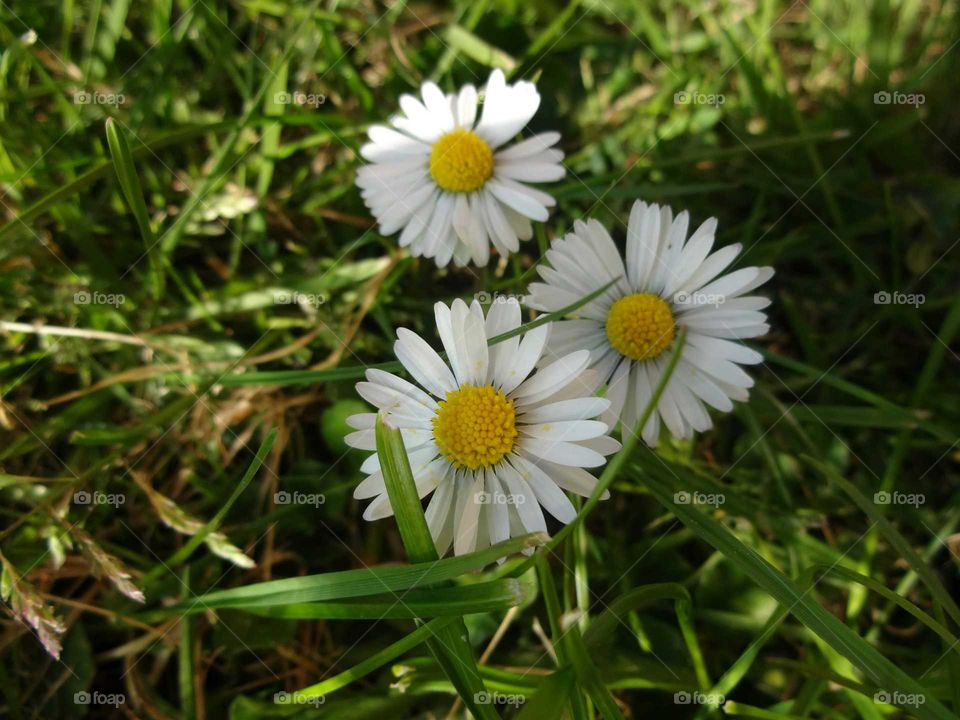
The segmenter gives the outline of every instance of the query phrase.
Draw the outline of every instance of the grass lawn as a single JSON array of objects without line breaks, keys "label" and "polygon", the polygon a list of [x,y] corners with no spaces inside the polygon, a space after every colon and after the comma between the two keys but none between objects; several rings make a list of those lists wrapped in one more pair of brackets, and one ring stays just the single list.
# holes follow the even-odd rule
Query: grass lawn
[{"label": "grass lawn", "polygon": [[[937,0],[717,0],[713,2],[578,0],[311,3],[288,0],[6,0],[0,14],[0,718],[26,719],[513,718],[955,718],[960,716],[960,383],[960,121],[960,17],[957,3]],[[649,446],[621,428],[611,431],[626,447],[594,471],[610,499],[571,497],[579,517],[567,527],[548,516],[548,535],[519,532],[505,546],[437,559],[397,434],[378,429],[381,465],[397,517],[364,521],[365,501],[353,499],[368,452],[347,447],[347,416],[372,410],[355,388],[367,367],[393,362],[397,328],[409,328],[440,348],[433,303],[524,301],[552,244],[592,217],[624,248],[635,200],[689,210],[691,230],[715,216],[717,248],[740,243],[736,267],[773,266],[777,274],[757,292],[770,299],[767,334],[744,341],[764,358],[747,369],[756,385],[729,413],[711,411],[712,429]],[[541,104],[521,137],[557,130],[566,175],[539,187],[557,202],[518,252],[463,267],[414,256],[376,222],[355,183],[369,126],[384,123],[429,79],[449,93],[469,83],[482,89],[493,69],[536,84]]]}]

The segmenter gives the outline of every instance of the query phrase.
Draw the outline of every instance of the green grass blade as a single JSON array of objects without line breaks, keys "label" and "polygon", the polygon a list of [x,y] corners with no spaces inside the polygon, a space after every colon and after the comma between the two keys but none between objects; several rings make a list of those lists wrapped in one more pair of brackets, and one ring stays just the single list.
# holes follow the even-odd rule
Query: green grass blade
[{"label": "green grass blade", "polygon": [[[437,562],[439,558],[424,515],[400,431],[390,427],[378,415],[375,430],[377,451],[387,491],[408,556],[415,562]],[[449,626],[445,626],[427,644],[468,709],[482,720],[497,718],[497,714],[489,704],[475,701],[488,695],[467,638],[466,628],[461,619]]]},{"label": "green grass blade", "polygon": [[533,694],[528,697],[516,720],[554,720],[563,717],[564,708],[570,696],[575,690],[574,674],[571,668],[565,668],[553,673],[542,680]]},{"label": "green grass blade", "polygon": [[118,127],[113,118],[108,118],[105,123],[105,131],[111,156],[122,193],[139,227],[144,243],[145,250],[149,252],[154,242],[154,234],[150,223],[148,211],[144,199],[142,190],[130,150],[122,129]]},{"label": "green grass blade", "polygon": [[295,695],[303,698],[325,696],[352,683],[356,680],[392,661],[431,638],[455,622],[455,618],[438,618],[420,626],[401,640],[376,653],[352,668],[329,679],[299,690]]},{"label": "green grass blade", "polygon": [[469,585],[406,591],[399,600],[395,595],[385,594],[354,599],[344,602],[299,603],[284,605],[250,608],[251,613],[264,616],[293,619],[416,619],[504,611],[514,606],[532,601],[535,593],[533,587],[513,579],[509,579]]},{"label": "green grass blade", "polygon": [[483,550],[457,557],[450,557],[434,562],[398,567],[366,568],[276,580],[207,593],[190,603],[177,605],[140,614],[143,618],[160,619],[186,612],[200,612],[206,609],[265,607],[311,602],[333,601],[379,594],[386,592],[401,592],[411,588],[431,586],[485,567],[498,559],[544,543],[547,538],[538,532],[515,538]]}]

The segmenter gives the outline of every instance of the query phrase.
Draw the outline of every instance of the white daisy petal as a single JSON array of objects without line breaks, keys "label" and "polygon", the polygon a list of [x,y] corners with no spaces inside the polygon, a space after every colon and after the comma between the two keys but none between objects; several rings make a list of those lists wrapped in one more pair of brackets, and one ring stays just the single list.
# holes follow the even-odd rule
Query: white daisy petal
[{"label": "white daisy petal", "polygon": [[505,218],[519,241],[525,241],[533,238],[533,231],[532,224],[529,218],[519,213],[509,206],[501,205],[500,208]]},{"label": "white daisy petal", "polygon": [[626,266],[631,285],[635,291],[645,287],[648,279],[654,270],[659,248],[659,226],[660,218],[658,206],[649,206],[638,200],[632,207],[628,224]]},{"label": "white daisy petal", "polygon": [[456,124],[454,120],[450,105],[446,97],[440,89],[435,83],[428,81],[423,84],[421,88],[421,94],[426,108],[433,116],[437,118],[437,122],[445,129],[452,129]]},{"label": "white daisy petal", "polygon": [[454,555],[461,555],[473,552],[476,548],[484,490],[483,475],[477,475],[468,482],[461,485],[458,500],[457,515],[455,523],[454,544]]},{"label": "white daisy petal", "polygon": [[515,144],[508,148],[497,152],[496,157],[498,160],[513,161],[525,158],[539,154],[550,148],[554,145],[559,142],[561,135],[556,132],[546,132],[534,136]]},{"label": "white daisy petal", "polygon": [[534,438],[572,442],[587,440],[600,436],[607,432],[608,428],[605,423],[593,420],[569,420],[523,425],[520,429],[521,434]]},{"label": "white daisy petal", "polygon": [[537,465],[518,456],[513,459],[512,463],[532,490],[540,504],[555,518],[566,525],[575,518],[577,513],[571,502],[553,480],[541,469]]},{"label": "white daisy petal", "polygon": [[485,382],[488,370],[489,358],[489,353],[483,319],[472,313],[463,301],[458,299],[454,301],[451,312],[454,337],[464,364],[462,384],[481,385]]},{"label": "white daisy petal", "polygon": [[610,399],[594,397],[579,397],[573,399],[563,400],[540,406],[522,413],[520,417],[524,424],[547,423],[577,420],[584,420],[600,416],[611,406]]},{"label": "white daisy petal", "polygon": [[394,350],[398,358],[408,372],[424,387],[437,397],[443,398],[449,392],[456,389],[457,385],[455,378],[450,369],[428,343],[415,333],[405,328],[399,328],[398,333],[398,339],[395,343]]},{"label": "white daisy petal", "polygon": [[[539,466],[560,488],[586,498],[591,496],[598,482],[597,478],[582,468],[569,466],[562,466],[547,462],[540,462]],[[609,489],[601,495],[600,500],[607,500],[610,496]]]},{"label": "white daisy petal", "polygon": [[356,499],[365,499],[386,493],[385,481],[382,472],[378,471],[370,475],[360,482],[354,490],[353,497]]},{"label": "white daisy petal", "polygon": [[426,142],[434,142],[445,132],[451,128],[443,125],[439,118],[430,113],[420,100],[412,95],[404,94],[399,99],[400,106],[407,117],[402,119],[394,119],[393,123],[397,127],[418,137]]},{"label": "white daisy petal", "polygon": [[550,332],[550,326],[548,324],[533,329],[525,334],[520,342],[515,356],[508,359],[502,372],[498,370],[498,380],[500,384],[500,388],[505,395],[509,395],[512,391],[524,381],[536,365],[542,354]]},{"label": "white daisy petal", "polygon": [[572,465],[582,467],[601,467],[605,462],[604,457],[599,453],[576,443],[527,437],[522,437],[517,440],[519,446],[530,454],[547,461],[562,465]]},{"label": "white daisy petal", "polygon": [[478,96],[476,89],[473,85],[468,84],[463,87],[460,92],[457,99],[457,112],[459,125],[471,130],[476,119],[476,115]]},{"label": "white daisy petal", "polygon": [[523,160],[511,163],[501,162],[496,164],[497,176],[523,182],[549,182],[562,179],[565,174],[565,169],[561,164],[542,162],[538,163]]},{"label": "white daisy petal", "polygon": [[491,74],[486,87],[485,99],[481,118],[476,130],[494,148],[498,147],[521,131],[534,115],[540,104],[540,97],[532,83],[524,81],[511,85],[506,85],[502,70],[496,69]]},{"label": "white daisy petal", "polygon": [[426,521],[439,553],[443,554],[449,546],[449,538],[445,544],[441,543],[441,537],[445,527],[453,527],[450,518],[455,492],[455,481],[451,471],[444,481],[438,487],[431,499],[425,512]]},{"label": "white daisy petal", "polygon": [[[521,325],[521,313],[519,303],[495,301],[490,307],[485,322],[485,336],[487,340],[515,329]],[[486,381],[500,387],[510,365],[517,353],[519,345],[519,337],[514,336],[489,347],[489,358],[488,373]]]},{"label": "white daisy petal", "polygon": [[506,494],[495,472],[489,468],[484,472],[486,494],[493,501],[488,505],[486,515],[489,540],[492,545],[505,541],[510,537],[508,503],[497,501],[501,498],[505,498]]},{"label": "white daisy petal", "polygon": [[363,514],[363,519],[367,521],[373,521],[393,516],[393,510],[388,495],[385,493],[376,497],[376,499],[367,506]]},{"label": "white daisy petal", "polygon": [[355,429],[367,429],[375,427],[376,413],[360,413],[348,417],[345,421],[348,426]]},{"label": "white daisy petal", "polygon": [[452,222],[454,230],[461,241],[469,248],[474,264],[480,267],[486,266],[489,260],[490,250],[482,219],[482,214],[474,195],[457,194]]},{"label": "white daisy petal", "polygon": [[603,435],[585,440],[579,441],[578,444],[584,447],[594,451],[605,457],[615,453],[620,450],[622,446],[619,441],[606,435]]},{"label": "white daisy petal", "polygon": [[524,216],[542,222],[548,220],[549,214],[546,206],[538,201],[530,194],[523,192],[520,188],[508,186],[508,179],[490,180],[486,186],[496,198],[509,207]]},{"label": "white daisy petal", "polygon": [[488,230],[488,234],[498,251],[505,256],[512,252],[517,252],[519,248],[519,236],[508,220],[498,200],[490,193],[485,190],[480,193],[478,203],[483,211],[485,223]]},{"label": "white daisy petal", "polygon": [[591,358],[588,350],[580,350],[560,358],[540,370],[510,393],[511,397],[515,400],[522,400],[526,403],[533,403],[539,400],[553,395],[575,379],[587,366]]},{"label": "white daisy petal", "polygon": [[534,493],[527,483],[511,464],[504,464],[501,468],[501,477],[505,482],[510,494],[511,504],[515,510],[526,532],[546,532],[546,523]]}]

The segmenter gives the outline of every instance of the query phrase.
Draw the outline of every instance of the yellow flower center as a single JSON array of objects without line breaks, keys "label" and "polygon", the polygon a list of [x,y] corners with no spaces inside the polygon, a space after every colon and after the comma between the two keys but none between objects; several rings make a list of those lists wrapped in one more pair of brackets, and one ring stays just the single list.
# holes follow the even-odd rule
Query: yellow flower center
[{"label": "yellow flower center", "polygon": [[661,354],[671,343],[675,335],[675,323],[672,311],[666,301],[656,295],[649,293],[638,293],[618,299],[610,309],[606,322],[606,334],[613,347],[623,355],[634,360],[648,360]]},{"label": "yellow flower center", "polygon": [[447,393],[445,400],[441,401],[432,422],[434,438],[440,451],[454,466],[473,470],[494,465],[512,450],[518,433],[515,426],[516,418],[513,402],[500,391],[488,385],[482,386],[463,385],[457,390]]},{"label": "yellow flower center", "polygon": [[429,165],[431,176],[442,189],[451,192],[471,192],[483,186],[493,173],[494,162],[493,153],[489,145],[473,131],[457,129],[442,135],[432,146]]}]

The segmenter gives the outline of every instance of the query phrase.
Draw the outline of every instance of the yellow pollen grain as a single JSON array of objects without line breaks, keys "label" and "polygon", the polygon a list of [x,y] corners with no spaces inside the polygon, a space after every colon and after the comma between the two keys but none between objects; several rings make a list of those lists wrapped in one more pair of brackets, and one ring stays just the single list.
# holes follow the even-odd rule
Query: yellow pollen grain
[{"label": "yellow pollen grain", "polygon": [[473,131],[457,129],[442,135],[432,146],[429,164],[430,174],[439,186],[446,191],[458,193],[472,192],[482,187],[493,174],[494,163],[493,152],[489,145]]},{"label": "yellow pollen grain", "polygon": [[456,467],[474,470],[494,465],[512,450],[518,433],[516,427],[516,415],[513,402],[500,391],[488,385],[482,386],[463,385],[457,390],[448,392],[445,399],[439,403],[432,422],[434,438],[442,455]]},{"label": "yellow pollen grain", "polygon": [[613,347],[623,355],[634,360],[649,360],[659,355],[668,348],[674,338],[676,327],[672,311],[666,301],[656,295],[649,293],[638,293],[621,298],[615,302],[609,311],[606,322],[606,334]]}]

